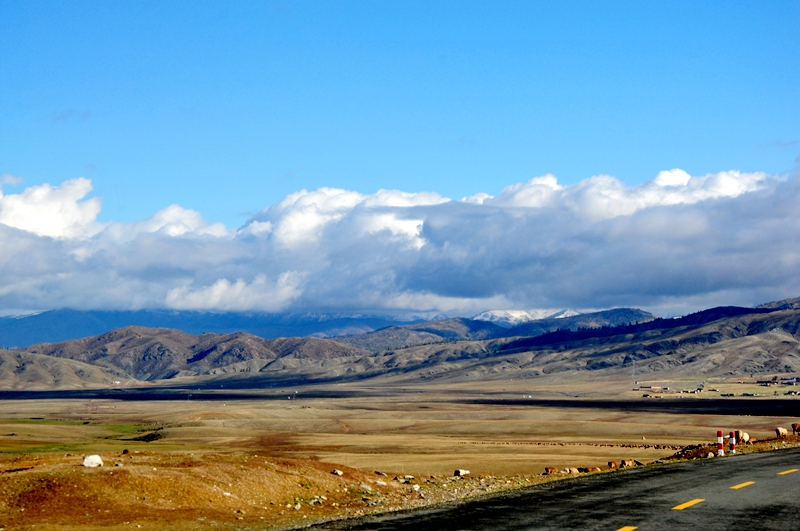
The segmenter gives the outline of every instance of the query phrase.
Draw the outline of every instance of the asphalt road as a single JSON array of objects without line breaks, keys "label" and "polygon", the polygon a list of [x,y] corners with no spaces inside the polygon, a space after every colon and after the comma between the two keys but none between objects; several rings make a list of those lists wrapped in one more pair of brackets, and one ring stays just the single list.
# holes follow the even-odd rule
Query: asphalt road
[{"label": "asphalt road", "polygon": [[800,448],[759,454],[742,455],[633,469],[564,481],[522,490],[510,494],[434,509],[320,525],[316,529],[339,530],[600,530],[618,531],[689,530],[797,530],[800,523]]}]

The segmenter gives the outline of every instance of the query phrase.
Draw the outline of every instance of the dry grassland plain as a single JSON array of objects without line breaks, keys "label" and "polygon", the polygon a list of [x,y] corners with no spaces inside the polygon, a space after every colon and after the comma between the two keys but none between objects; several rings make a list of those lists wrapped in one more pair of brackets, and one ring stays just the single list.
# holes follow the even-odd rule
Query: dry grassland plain
[{"label": "dry grassland plain", "polygon": [[[216,526],[252,525],[254,529],[277,528],[337,517],[413,507],[542,481],[544,467],[603,467],[611,460],[633,459],[646,463],[674,454],[681,446],[712,443],[717,430],[743,429],[757,438],[773,437],[775,426],[789,426],[796,418],[683,412],[674,408],[644,410],[625,408],[626,400],[650,403],[683,400],[705,400],[699,397],[647,399],[631,388],[631,379],[601,382],[543,382],[532,390],[530,382],[510,381],[431,387],[379,387],[339,386],[248,391],[243,398],[198,399],[187,391],[177,400],[45,399],[0,401],[0,528],[93,529],[131,529],[131,521],[145,529],[169,522],[171,528],[206,528],[212,520]],[[756,388],[751,384],[721,382],[704,397]],[[107,463],[100,473],[80,466],[82,455],[100,454]],[[459,485],[451,476],[456,468],[470,470],[474,483]],[[620,400],[620,407],[582,407],[590,399]],[[97,494],[78,503],[75,490]],[[672,388],[695,388],[692,382],[670,382]],[[111,478],[115,474],[120,482],[116,494]],[[344,471],[342,478],[331,474],[334,467]],[[392,479],[415,476],[408,484]],[[561,405],[543,405],[549,398]]]}]

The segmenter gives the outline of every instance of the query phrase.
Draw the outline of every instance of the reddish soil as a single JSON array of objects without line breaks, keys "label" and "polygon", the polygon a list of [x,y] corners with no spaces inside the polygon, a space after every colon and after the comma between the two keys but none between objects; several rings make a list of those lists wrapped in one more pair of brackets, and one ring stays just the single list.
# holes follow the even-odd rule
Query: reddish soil
[{"label": "reddish soil", "polygon": [[[143,452],[100,454],[106,465],[98,469],[82,467],[82,456],[66,454],[39,454],[0,458],[0,527],[8,531],[34,529],[89,531],[121,529],[161,530],[166,529],[280,529],[302,526],[325,520],[413,508],[530,485],[574,475],[563,472],[548,476],[397,477],[310,460],[276,458],[253,452],[212,453],[208,452]],[[741,454],[798,446],[800,438],[790,435],[787,439],[771,439],[740,447]],[[704,458],[715,445],[690,447],[668,459]],[[342,476],[332,473],[335,468],[342,471]]]}]

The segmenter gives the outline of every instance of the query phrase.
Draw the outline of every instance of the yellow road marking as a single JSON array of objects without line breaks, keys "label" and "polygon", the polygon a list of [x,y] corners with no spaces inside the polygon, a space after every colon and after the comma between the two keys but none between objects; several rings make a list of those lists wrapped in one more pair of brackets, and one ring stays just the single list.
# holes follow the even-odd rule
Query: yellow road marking
[{"label": "yellow road marking", "polygon": [[619,531],[634,531],[639,528],[638,527],[632,526],[626,526],[616,530]]},{"label": "yellow road marking", "polygon": [[690,501],[689,501],[679,505],[672,508],[672,510],[683,510],[687,508],[705,501],[705,499],[695,499]]},{"label": "yellow road marking", "polygon": [[749,481],[730,487],[730,489],[739,489],[745,487],[746,487],[755,483],[754,481]]},{"label": "yellow road marking", "polygon": [[791,469],[781,472],[778,473],[778,475],[786,475],[791,473],[798,472],[799,469],[794,468],[796,469]]}]

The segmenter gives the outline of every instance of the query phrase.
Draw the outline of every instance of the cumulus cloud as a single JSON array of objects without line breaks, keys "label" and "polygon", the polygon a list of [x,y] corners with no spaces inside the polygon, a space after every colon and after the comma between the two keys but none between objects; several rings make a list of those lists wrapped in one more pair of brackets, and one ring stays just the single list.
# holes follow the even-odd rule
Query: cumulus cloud
[{"label": "cumulus cloud", "polygon": [[293,271],[283,273],[273,282],[269,282],[264,275],[257,275],[250,284],[240,278],[232,282],[226,279],[219,279],[210,286],[198,288],[183,286],[168,291],[165,302],[167,307],[174,309],[209,310],[222,311],[253,311],[276,312],[284,309],[288,303],[300,294],[299,286],[302,281],[303,275]]},{"label": "cumulus cloud", "polygon": [[642,209],[665,205],[691,204],[703,201],[725,197],[734,197],[763,188],[769,180],[769,175],[762,173],[743,173],[736,171],[721,172],[700,177],[692,177],[683,170],[674,169],[660,172],[653,180],[636,187],[629,187],[614,177],[603,175],[592,177],[572,186],[564,187],[558,184],[556,177],[549,175],[535,178],[527,183],[509,186],[498,196],[485,198],[481,203],[503,206],[515,206],[533,208],[567,208],[576,215],[594,221],[632,214]]},{"label": "cumulus cloud", "polygon": [[55,187],[48,184],[28,187],[22,193],[5,195],[0,190],[0,223],[39,235],[60,238],[88,237],[98,232],[101,227],[95,221],[102,207],[98,198],[84,199],[92,189],[91,181],[84,178],[77,178],[65,182]]},{"label": "cumulus cloud", "polygon": [[56,186],[32,186],[17,194],[0,195],[0,309],[95,308],[164,308],[221,311],[262,311],[443,312],[459,316],[497,308],[594,308],[636,306],[671,314],[717,304],[749,304],[800,295],[800,178],[731,171],[693,177],[681,169],[670,169],[633,188],[606,174],[595,176],[572,185],[563,185],[551,174],[508,186],[496,197],[481,193],[456,201],[436,194],[381,190],[373,194],[330,188],[296,192],[258,213],[237,230],[207,222],[199,212],[172,205],[137,223],[97,223],[100,200],[86,198],[92,188],[88,179],[75,179]]},{"label": "cumulus cloud", "polygon": [[222,223],[209,224],[199,212],[176,205],[171,205],[159,211],[149,218],[139,222],[131,223],[111,223],[106,226],[101,236],[105,239],[117,241],[130,240],[143,233],[159,233],[169,237],[192,236],[201,236],[205,235],[217,237],[225,237],[231,234]]},{"label": "cumulus cloud", "polygon": [[407,193],[399,191],[381,190],[372,195],[332,188],[322,188],[311,192],[304,190],[294,193],[255,216],[244,226],[243,231],[253,234],[269,232],[277,243],[291,249],[318,245],[326,229],[351,217],[358,218],[355,237],[382,231],[410,239],[416,238],[421,230],[423,219],[408,219],[401,213],[415,206],[439,204],[448,200],[434,193]]}]

